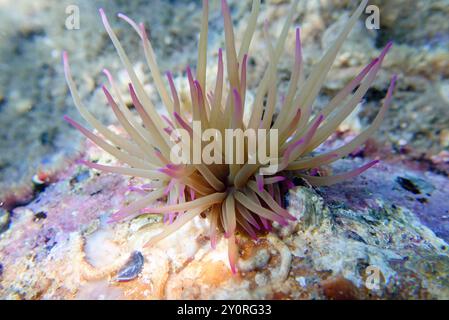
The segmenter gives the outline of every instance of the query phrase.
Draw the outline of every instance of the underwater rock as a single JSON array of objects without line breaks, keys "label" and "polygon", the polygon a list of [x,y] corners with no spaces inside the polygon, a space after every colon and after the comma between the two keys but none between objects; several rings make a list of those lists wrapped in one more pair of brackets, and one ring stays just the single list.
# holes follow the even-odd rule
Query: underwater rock
[{"label": "underwater rock", "polygon": [[[143,243],[162,229],[163,223],[158,215],[141,217],[107,227],[106,219],[120,207],[139,198],[129,187],[144,184],[142,180],[88,171],[66,159],[82,151],[92,162],[115,163],[112,159],[87,142],[85,148],[78,138],[60,119],[62,114],[73,111],[62,76],[59,48],[64,47],[79,55],[72,55],[80,82],[80,93],[97,116],[110,121],[108,110],[94,107],[103,103],[94,85],[102,81],[98,76],[104,64],[118,69],[113,48],[105,47],[104,34],[89,32],[100,22],[91,3],[83,2],[83,27],[76,32],[54,27],[54,16],[63,13],[67,0],[53,7],[36,0],[32,11],[24,1],[18,15],[11,16],[0,13],[6,34],[0,48],[1,57],[12,57],[6,71],[0,75],[0,121],[3,137],[0,142],[0,203],[8,195],[25,206],[14,209],[14,215],[0,208],[0,299],[124,299],[242,299],[333,299],[350,298],[373,299],[449,299],[449,257],[448,158],[446,149],[448,145],[447,83],[449,54],[444,47],[448,38],[436,32],[447,30],[447,1],[414,1],[415,17],[425,15],[426,22],[436,18],[439,23],[410,24],[411,19],[402,10],[388,10],[393,6],[410,6],[407,1],[373,0],[381,7],[383,28],[379,36],[363,29],[362,24],[346,44],[318,103],[319,108],[365,63],[378,53],[376,48],[382,41],[392,39],[397,42],[386,62],[387,67],[357,114],[341,130],[359,130],[378,109],[382,89],[393,72],[400,72],[399,86],[393,105],[377,139],[394,144],[393,155],[357,179],[327,188],[312,189],[301,183],[289,192],[289,212],[299,219],[285,227],[275,226],[274,236],[261,235],[257,242],[239,236],[239,273],[233,276],[229,270],[225,239],[219,237],[216,250],[211,250],[207,240],[209,226],[205,220],[198,218],[184,226],[179,232],[151,248],[143,248]],[[191,21],[200,19],[195,4],[183,4],[174,11],[160,0],[153,7],[130,3],[108,4],[107,11],[132,12],[152,22],[151,36],[158,56],[171,56],[162,60],[162,69],[174,69],[178,74],[192,59],[194,40],[189,36],[197,31]],[[350,11],[353,2],[332,0],[319,2],[305,1],[295,18],[302,26],[306,70],[321,53],[323,44],[317,35],[332,27],[325,35],[331,40],[339,16]],[[267,1],[263,14],[277,34],[290,1]],[[39,164],[57,169],[57,178],[35,195],[29,186]],[[265,55],[250,56],[250,64],[254,71],[247,81],[250,86],[256,86],[265,67]],[[288,39],[287,58],[281,65],[281,80],[290,75],[294,41],[292,33]],[[365,149],[344,162],[337,170],[359,165],[363,157],[378,156]],[[247,2],[232,0],[231,4],[237,20],[245,22]],[[265,44],[260,20],[252,49],[255,53]],[[211,46],[218,48],[221,44],[214,40],[222,28],[211,25]],[[126,47],[135,47],[135,37],[120,37]],[[134,281],[108,283],[118,273]],[[56,137],[43,133],[42,126],[55,127]],[[17,4],[13,1],[5,0],[5,12]],[[125,91],[127,78],[123,77],[119,90]],[[141,253],[132,255],[128,265],[125,260],[132,251]],[[134,62],[139,53],[130,51]],[[10,107],[20,97],[16,110]],[[155,92],[154,87],[146,85],[149,93]],[[32,143],[22,143],[25,135]],[[139,71],[147,85],[149,79]],[[92,77],[86,77],[86,71],[92,71]],[[17,202],[11,201],[11,208],[17,207]],[[242,34],[239,26],[235,37]],[[141,62],[134,64],[141,71]],[[84,50],[70,50],[75,46]]]},{"label": "underwater rock", "polygon": [[[449,298],[449,257],[446,233],[449,220],[428,211],[441,212],[435,209],[446,204],[442,199],[447,192],[443,177],[428,173],[424,176],[419,172],[389,161],[370,170],[364,175],[339,186],[314,189],[299,185],[289,192],[289,212],[298,219],[285,227],[275,226],[273,234],[260,236],[258,241],[237,237],[240,256],[237,265],[239,272],[233,276],[228,266],[226,240],[220,234],[215,251],[211,249],[206,237],[209,231],[208,221],[199,217],[183,226],[179,231],[149,248],[143,248],[143,243],[163,229],[163,223],[158,215],[148,215],[110,225],[106,223],[108,216],[124,203],[142,196],[133,191],[127,191],[129,183],[140,184],[136,179],[101,173],[91,175],[73,185],[69,181],[79,174],[80,165],[74,164],[67,168],[66,178],[50,185],[38,198],[17,212],[6,236],[0,237],[0,253],[2,257],[3,273],[0,284],[0,297],[11,299],[23,298],[70,299],[76,298],[165,299],[318,299],[355,297],[360,299]],[[425,180],[435,188],[430,195],[415,195],[399,186],[396,180],[398,176]],[[103,161],[109,157],[88,143],[87,153]],[[101,252],[111,245],[115,247],[113,260],[106,259]],[[428,198],[427,205],[415,200],[406,200],[404,196],[424,196]],[[32,224],[36,212],[47,212],[47,218]],[[133,281],[117,281],[108,285],[107,280],[121,275]],[[342,167],[357,165],[358,159],[344,161]],[[91,190],[104,190],[89,200]],[[42,238],[44,246],[35,246],[35,238]],[[49,231],[51,240],[45,244]],[[96,207],[90,201],[103,204]],[[29,259],[36,254],[38,259]],[[397,194],[387,191],[394,189]]]}]

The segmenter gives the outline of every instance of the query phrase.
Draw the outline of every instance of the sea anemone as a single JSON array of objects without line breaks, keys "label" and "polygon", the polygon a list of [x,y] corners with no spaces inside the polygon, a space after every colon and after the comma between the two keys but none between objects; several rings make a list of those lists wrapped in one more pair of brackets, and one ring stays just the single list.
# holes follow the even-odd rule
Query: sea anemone
[{"label": "sea anemone", "polygon": [[[102,86],[108,102],[128,137],[116,134],[98,121],[82,103],[71,75],[66,51],[63,55],[65,76],[76,106],[83,117],[97,132],[93,133],[67,116],[67,121],[100,147],[128,166],[124,167],[109,166],[83,161],[86,166],[103,171],[150,179],[151,183],[142,188],[149,193],[112,215],[111,221],[129,219],[145,213],[164,214],[164,220],[167,224],[162,232],[149,240],[145,246],[150,246],[179,229],[183,225],[200,215],[209,220],[211,244],[214,248],[220,231],[228,241],[228,254],[232,272],[236,273],[236,261],[238,257],[236,233],[256,239],[260,233],[272,231],[272,224],[286,225],[293,218],[285,208],[282,194],[293,185],[286,173],[293,172],[313,186],[331,185],[360,174],[378,162],[374,161],[347,173],[327,176],[316,175],[316,168],[329,164],[348,155],[365,142],[380,125],[391,101],[396,79],[393,77],[382,106],[372,124],[349,143],[330,152],[316,155],[314,150],[330,137],[356,107],[372,84],[390,47],[391,43],[328,103],[317,115],[313,115],[312,108],[329,71],[343,43],[367,4],[367,0],[363,0],[347,22],[335,41],[306,77],[304,71],[301,47],[300,28],[296,29],[295,60],[288,89],[280,104],[280,111],[275,114],[278,99],[277,68],[299,0],[294,1],[278,38],[272,43],[265,28],[265,38],[269,61],[250,106],[246,101],[248,52],[255,29],[261,0],[253,0],[251,13],[240,46],[237,51],[229,7],[226,0],[221,1],[224,24],[225,48],[218,51],[218,68],[213,88],[208,89],[206,79],[209,0],[203,0],[203,10],[195,78],[190,67],[186,70],[190,93],[189,101],[180,98],[171,73],[166,74],[168,87],[164,82],[144,26],[121,14],[117,15],[134,29],[142,40],[144,53],[156,88],[165,109],[159,114],[132,67],[131,63],[101,8],[100,13],[104,25],[130,78],[129,92],[139,119],[127,108],[109,71],[103,70],[113,91]],[[226,129],[276,129],[278,150],[274,157],[278,163],[275,172],[261,174],[263,164],[259,160],[253,161],[255,150],[249,150],[250,139],[260,139],[260,136],[248,137],[243,145],[245,157],[243,163],[174,163],[170,160],[172,147],[180,140],[175,131],[182,129],[186,131],[191,142],[194,138],[193,121],[200,121],[203,128],[214,129],[223,134]],[[152,205],[157,200],[165,200],[168,204],[160,207]],[[222,141],[220,152],[226,147]],[[245,112],[250,116],[244,120]],[[223,51],[227,58],[223,61]]]}]

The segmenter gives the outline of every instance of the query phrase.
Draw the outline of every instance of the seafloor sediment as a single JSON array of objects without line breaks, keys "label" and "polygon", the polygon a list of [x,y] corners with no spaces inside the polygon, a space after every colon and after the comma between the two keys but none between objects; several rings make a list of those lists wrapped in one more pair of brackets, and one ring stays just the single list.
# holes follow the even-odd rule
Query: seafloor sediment
[{"label": "seafloor sediment", "polygon": [[[186,65],[194,65],[200,18],[199,3],[187,1],[77,1],[81,14],[81,29],[67,31],[65,8],[74,1],[50,1],[0,0],[0,68],[0,200],[3,204],[0,214],[0,298],[50,299],[71,298],[190,298],[286,298],[299,299],[322,298],[449,298],[449,207],[448,203],[449,143],[449,73],[449,38],[448,1],[371,1],[381,8],[381,30],[368,31],[361,21],[349,37],[336,61],[316,106],[320,108],[365,64],[379,53],[379,49],[390,39],[395,43],[375,83],[357,112],[339,128],[337,135],[323,147],[328,148],[360,131],[376,114],[392,74],[397,72],[399,80],[393,104],[381,128],[366,147],[335,167],[337,171],[379,156],[383,162],[357,179],[333,187],[313,189],[301,182],[287,195],[289,210],[299,220],[255,242],[239,237],[239,274],[233,277],[228,267],[225,241],[219,241],[216,251],[209,248],[206,221],[198,218],[152,248],[142,249],[142,243],[162,227],[159,217],[147,216],[116,224],[107,224],[107,217],[140,194],[128,191],[129,184],[138,185],[137,180],[90,170],[74,163],[80,157],[105,163],[113,160],[83,139],[62,121],[63,113],[79,118],[64,81],[60,56],[63,49],[70,53],[73,71],[82,97],[91,111],[106,123],[114,121],[100,91],[100,84],[105,81],[100,71],[105,67],[118,74],[119,87],[125,94],[128,81],[97,14],[97,8],[104,7],[110,17],[118,11],[146,22],[162,70],[172,70],[180,86]],[[351,1],[301,1],[294,21],[302,27],[306,73],[333,38],[341,16],[349,13],[356,3]],[[278,35],[289,1],[270,0],[264,5],[250,53],[251,74],[248,79],[250,89],[256,87],[267,60],[264,49],[262,26],[265,18],[269,21],[271,35]],[[118,33],[149,93],[156,99],[155,91],[145,66],[138,37],[126,25],[113,19],[113,27]],[[209,51],[214,54],[223,43],[219,8],[212,6]],[[282,89],[287,84],[293,59],[294,33],[292,29],[279,70]],[[250,1],[230,1],[238,38],[250,9]],[[380,273],[379,288],[371,288],[369,275],[372,268]],[[37,174],[45,183],[33,183],[31,178]],[[216,61],[212,53],[209,66],[214,71]],[[117,282],[118,277],[134,278],[125,282]]]}]

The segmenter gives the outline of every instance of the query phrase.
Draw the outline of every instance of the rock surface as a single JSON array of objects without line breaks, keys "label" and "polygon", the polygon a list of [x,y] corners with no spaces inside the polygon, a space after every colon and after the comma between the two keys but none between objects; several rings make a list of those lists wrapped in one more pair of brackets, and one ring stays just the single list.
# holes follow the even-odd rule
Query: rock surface
[{"label": "rock surface", "polygon": [[[10,227],[0,237],[0,255],[3,268],[0,285],[0,297],[8,299],[323,299],[449,299],[448,204],[442,200],[449,193],[445,178],[434,174],[423,176],[418,172],[389,160],[352,181],[333,187],[313,189],[301,183],[286,195],[289,212],[298,219],[285,227],[276,226],[272,234],[262,235],[257,242],[238,236],[239,255],[237,275],[232,275],[228,266],[227,243],[221,236],[215,250],[210,249],[207,220],[198,217],[164,240],[149,248],[142,247],[147,240],[162,230],[163,224],[160,215],[147,215],[119,223],[107,223],[108,216],[127,203],[141,196],[134,191],[129,191],[129,186],[143,183],[135,179],[90,171],[74,163],[58,177],[58,182],[50,185],[29,205],[13,209]],[[125,267],[129,268],[136,251],[142,253],[143,265],[126,281],[118,281],[117,277]],[[420,196],[399,183],[397,178],[406,175],[424,195],[426,202],[417,200]],[[108,162],[109,157],[94,146],[88,144],[86,158]],[[361,159],[346,160],[338,169],[358,165]]]}]

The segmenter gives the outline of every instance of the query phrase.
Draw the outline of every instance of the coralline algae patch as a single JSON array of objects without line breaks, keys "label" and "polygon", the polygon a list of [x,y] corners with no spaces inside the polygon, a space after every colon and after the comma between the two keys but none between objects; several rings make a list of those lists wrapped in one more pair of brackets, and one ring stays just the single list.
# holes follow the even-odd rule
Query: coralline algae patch
[{"label": "coralline algae patch", "polygon": [[[383,191],[399,188],[395,177],[402,174],[401,168],[395,164],[384,164],[353,180],[349,185],[362,194],[364,202],[348,189],[344,199],[336,197],[335,189],[330,188],[313,190],[306,186],[298,186],[287,195],[289,212],[298,219],[285,227],[276,226],[272,234],[260,237],[257,242],[238,236],[239,258],[237,265],[239,272],[234,276],[229,269],[225,238],[220,236],[215,251],[210,248],[207,220],[198,217],[171,236],[148,248],[143,247],[147,240],[161,231],[164,225],[159,215],[146,215],[120,223],[108,223],[108,217],[123,205],[142,196],[137,192],[129,190],[129,185],[137,185],[144,182],[116,175],[87,171],[78,164],[72,164],[61,176],[60,180],[51,185],[30,204],[13,210],[8,227],[0,236],[0,297],[4,299],[232,299],[325,299],[449,298],[449,261],[447,243],[433,233],[434,224],[421,224],[419,210],[378,193],[366,182],[373,180],[374,185],[385,175],[392,175],[383,179]],[[106,163],[112,159],[89,143],[85,158]],[[428,204],[441,201],[439,178],[431,176],[427,177],[435,187]],[[367,285],[371,273],[366,270],[379,270],[378,288]],[[389,166],[397,175],[389,173]]]},{"label": "coralline algae patch", "polygon": [[[407,163],[401,164],[381,163],[377,169],[366,173],[361,184],[354,184],[350,182],[344,182],[337,187],[324,188],[323,196],[330,205],[335,204],[343,204],[353,210],[371,210],[380,209],[387,204],[394,210],[398,208],[404,208],[409,210],[415,214],[423,224],[430,228],[437,236],[449,242],[449,204],[447,200],[449,189],[446,176],[427,171],[421,171],[413,170]],[[351,165],[350,160],[347,165]]]}]

